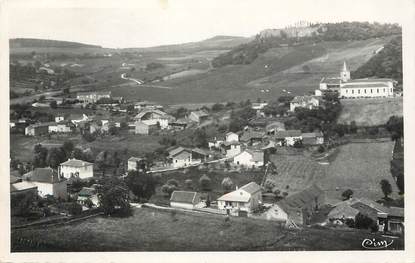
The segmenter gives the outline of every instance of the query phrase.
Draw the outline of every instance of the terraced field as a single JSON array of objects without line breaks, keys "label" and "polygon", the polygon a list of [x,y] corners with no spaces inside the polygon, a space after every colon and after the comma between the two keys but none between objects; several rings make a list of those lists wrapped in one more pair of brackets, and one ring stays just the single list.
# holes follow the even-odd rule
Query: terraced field
[{"label": "terraced field", "polygon": [[275,164],[276,168],[277,174],[269,175],[267,179],[271,179],[275,181],[277,185],[276,187],[282,192],[290,193],[295,192],[302,190],[313,183],[318,183],[322,181],[326,176],[325,167],[309,158],[302,155],[276,155],[270,160]]}]

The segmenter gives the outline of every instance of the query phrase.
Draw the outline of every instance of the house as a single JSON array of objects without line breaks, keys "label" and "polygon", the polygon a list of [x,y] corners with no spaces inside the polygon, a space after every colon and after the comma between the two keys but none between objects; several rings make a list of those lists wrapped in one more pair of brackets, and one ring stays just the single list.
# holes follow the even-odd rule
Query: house
[{"label": "house", "polygon": [[67,198],[67,179],[60,177],[56,171],[49,167],[47,168],[35,168],[34,170],[27,173],[23,176],[23,180],[31,183],[37,187],[39,196],[44,197],[50,195],[56,198],[65,199]]},{"label": "house", "polygon": [[25,128],[25,135],[30,136],[39,136],[48,134],[49,130],[49,125],[51,125],[54,123],[49,123],[49,122],[47,123],[39,123],[30,125]]},{"label": "house", "polygon": [[55,122],[58,123],[65,120],[65,117],[62,115],[57,115],[59,116],[55,116]]},{"label": "house", "polygon": [[310,109],[318,108],[319,106],[320,101],[317,97],[313,96],[296,96],[290,103],[290,111],[293,112],[294,112],[296,108],[303,108]]},{"label": "house", "polygon": [[54,123],[54,124],[49,126],[48,128],[48,132],[51,133],[71,133],[74,129],[75,128],[73,123],[69,122],[63,123],[64,122],[60,122],[58,123]]},{"label": "house", "polygon": [[48,108],[50,107],[50,103],[45,101],[46,102],[36,102],[32,104],[32,107],[39,108]]},{"label": "house", "polygon": [[262,143],[264,138],[265,134],[264,132],[248,130],[243,133],[240,139],[240,141],[247,145],[256,145]]},{"label": "house", "polygon": [[233,159],[234,164],[249,167],[260,167],[264,165],[264,152],[262,151],[246,149],[234,157],[234,161]]},{"label": "house", "polygon": [[98,194],[95,188],[89,187],[83,187],[78,193],[77,198],[77,202],[82,205],[84,206],[88,204],[88,201],[86,200],[90,200],[91,201],[93,206],[98,208],[99,204]]},{"label": "house", "polygon": [[254,102],[253,104],[252,102],[251,108],[258,111],[259,110],[261,110],[269,104],[266,102]]},{"label": "house", "polygon": [[282,122],[275,121],[273,122],[272,122],[267,125],[266,124],[265,130],[268,135],[274,135],[279,131],[285,131],[285,124]]},{"label": "house", "polygon": [[91,92],[81,92],[77,93],[77,100],[78,100],[85,103],[95,103],[99,100],[103,98],[111,98],[111,91],[93,91]]},{"label": "house", "polygon": [[242,216],[247,216],[252,213],[253,210],[259,207],[262,202],[262,192],[260,186],[254,182],[251,182],[247,184],[236,190],[221,196],[217,200],[218,205],[218,209],[222,210],[226,210],[228,214]]},{"label": "house", "polygon": [[169,155],[168,158],[171,162],[173,167],[177,168],[181,167],[185,167],[191,165],[192,163],[192,154],[191,150],[184,148],[179,146],[169,151]]},{"label": "house", "polygon": [[188,118],[193,121],[199,124],[204,122],[205,121],[209,118],[209,114],[202,110],[197,110],[199,111],[192,111],[189,116]]},{"label": "house", "polygon": [[168,158],[172,164],[172,166],[176,168],[190,166],[188,165],[193,165],[205,162],[209,156],[209,154],[203,150],[199,148],[190,149],[179,146],[174,148],[169,151],[169,155]]},{"label": "house", "polygon": [[174,117],[160,110],[156,109],[144,109],[134,117],[134,120],[139,121],[146,124],[150,126],[153,125],[159,125],[161,129],[168,129],[169,125],[169,122],[173,122],[175,119]]},{"label": "house", "polygon": [[287,130],[285,131],[278,131],[275,136],[276,141],[277,141],[280,146],[294,146],[295,143],[302,140],[301,134],[302,136],[302,134],[300,130]]},{"label": "house", "polygon": [[88,179],[93,177],[93,163],[85,162],[87,161],[79,160],[74,158],[70,158],[65,162],[61,163],[58,170],[60,175],[67,179],[72,178]]},{"label": "house", "polygon": [[[12,216],[19,215],[23,215],[28,213],[30,209],[31,204],[28,200],[36,201],[38,194],[38,187],[34,183],[27,181],[18,182],[10,183],[10,206],[11,210],[10,211]],[[23,199],[26,202],[22,202]]]},{"label": "house", "polygon": [[184,118],[180,118],[175,121],[169,122],[169,125],[171,129],[178,130],[182,130],[186,129],[189,124],[189,122],[188,120]]},{"label": "house", "polygon": [[239,135],[233,132],[229,132],[227,133],[226,133],[225,137],[226,142],[239,141]]},{"label": "house", "polygon": [[141,169],[140,163],[141,163],[145,160],[142,158],[134,157],[130,157],[127,161],[127,170],[130,171],[138,171],[136,170]]},{"label": "house", "polygon": [[215,137],[211,139],[208,142],[208,147],[211,151],[213,147],[214,148],[219,149],[225,140],[225,138],[223,137]]},{"label": "house", "polygon": [[228,159],[237,155],[241,152],[241,144],[237,141],[233,141],[229,142],[225,141],[220,146],[223,154],[225,154]]},{"label": "house", "polygon": [[135,124],[135,134],[149,135],[150,134],[159,129],[159,127],[157,124],[157,123],[152,124],[148,124],[144,122],[138,121],[136,121]]},{"label": "house", "polygon": [[201,202],[201,197],[200,193],[187,191],[173,191],[173,192],[170,199],[170,206],[176,208],[189,209],[193,209],[197,204]]},{"label": "house", "polygon": [[303,145],[320,145],[324,143],[324,136],[322,132],[313,132],[311,133],[303,133],[301,134],[302,140]]},{"label": "house", "polygon": [[360,213],[372,219],[378,226],[380,231],[396,233],[402,233],[404,229],[404,209],[397,207],[387,207],[366,198],[351,198],[351,199],[337,203],[334,207],[328,214],[327,219],[328,221],[333,222],[337,224],[344,224],[345,219],[352,219],[354,220],[357,214]]},{"label": "house", "polygon": [[77,126],[82,122],[85,122],[89,120],[88,116],[85,114],[70,114],[67,119],[68,120],[70,121]]},{"label": "house", "polygon": [[321,188],[314,184],[309,187],[301,191],[288,196],[280,201],[276,203],[277,207],[283,212],[279,212],[280,215],[285,214],[288,216],[285,220],[287,225],[308,225],[312,216],[325,204],[325,196],[324,192]]}]

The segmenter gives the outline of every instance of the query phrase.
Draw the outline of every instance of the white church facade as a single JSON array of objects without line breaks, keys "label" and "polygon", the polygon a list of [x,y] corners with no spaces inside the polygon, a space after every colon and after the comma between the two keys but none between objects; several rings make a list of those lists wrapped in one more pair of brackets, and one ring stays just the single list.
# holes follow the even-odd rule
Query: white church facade
[{"label": "white church facade", "polygon": [[342,70],[340,73],[340,77],[324,78],[321,80],[319,88],[321,89],[316,91],[316,95],[322,93],[322,91],[336,91],[339,93],[339,97],[344,99],[355,98],[371,98],[390,97],[394,97],[394,85],[396,81],[392,79],[383,78],[369,79],[371,78],[361,79],[350,79],[350,72],[347,67],[346,62],[344,62]]}]

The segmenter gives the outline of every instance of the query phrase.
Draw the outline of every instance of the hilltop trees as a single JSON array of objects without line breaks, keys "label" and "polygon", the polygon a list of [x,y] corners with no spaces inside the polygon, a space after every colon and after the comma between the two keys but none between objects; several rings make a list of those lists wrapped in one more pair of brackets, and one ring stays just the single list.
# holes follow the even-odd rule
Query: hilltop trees
[{"label": "hilltop trees", "polygon": [[100,180],[100,187],[98,187],[98,197],[100,205],[106,215],[111,215],[116,214],[124,216],[130,215],[131,209],[129,202],[129,194],[128,187],[122,179],[115,177],[107,177]]},{"label": "hilltop trees", "polygon": [[353,194],[353,191],[350,189],[345,190],[342,194],[342,196],[343,200],[347,200],[351,198]]}]

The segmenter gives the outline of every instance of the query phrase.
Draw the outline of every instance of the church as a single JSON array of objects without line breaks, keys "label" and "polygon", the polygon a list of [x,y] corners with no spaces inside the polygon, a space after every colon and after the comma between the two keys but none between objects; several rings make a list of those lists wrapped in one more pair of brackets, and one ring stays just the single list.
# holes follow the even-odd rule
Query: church
[{"label": "church", "polygon": [[337,91],[339,94],[339,98],[345,98],[343,99],[354,98],[369,98],[390,97],[394,96],[394,85],[396,81],[392,79],[380,78],[350,79],[350,72],[347,67],[346,62],[344,62],[343,67],[340,73],[340,77],[323,78],[320,82],[319,87],[320,91],[316,91],[316,94],[320,94],[325,91]]}]

